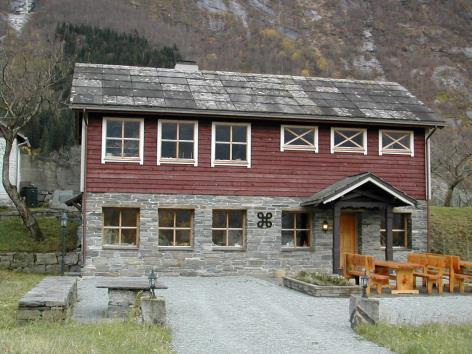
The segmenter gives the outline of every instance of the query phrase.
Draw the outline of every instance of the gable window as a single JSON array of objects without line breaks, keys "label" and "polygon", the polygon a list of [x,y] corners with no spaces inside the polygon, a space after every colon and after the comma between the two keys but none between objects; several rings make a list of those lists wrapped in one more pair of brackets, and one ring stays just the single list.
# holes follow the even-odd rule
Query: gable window
[{"label": "gable window", "polygon": [[338,152],[347,152],[360,153],[367,154],[367,129],[349,128],[331,128],[331,153]]},{"label": "gable window", "polygon": [[311,248],[311,227],[310,214],[302,212],[292,212],[282,211],[282,237],[281,239],[282,247],[289,248]]},{"label": "gable window", "polygon": [[172,163],[192,164],[197,166],[198,142],[198,123],[194,121],[181,121],[159,120],[158,125],[158,157],[157,164]]},{"label": "gable window", "polygon": [[212,167],[218,165],[229,165],[250,167],[251,161],[251,128],[250,124],[234,123],[212,123]]},{"label": "gable window", "polygon": [[[408,248],[411,237],[411,214],[405,213],[393,213],[393,223],[392,227],[393,239],[393,246],[395,247]],[[380,239],[380,243],[382,247],[386,247],[386,227],[385,216],[382,212],[381,218]]]},{"label": "gable window", "polygon": [[109,162],[134,162],[142,164],[143,160],[144,132],[144,119],[118,118],[104,118],[102,128],[102,163]]},{"label": "gable window", "polygon": [[190,247],[192,243],[193,210],[183,209],[159,209],[158,214],[158,221],[159,225],[158,229],[159,237],[159,246],[182,247]]},{"label": "gable window", "polygon": [[414,136],[413,131],[406,131],[384,130],[379,130],[379,155],[388,154],[398,154],[414,156]]},{"label": "gable window", "polygon": [[102,209],[103,213],[103,235],[102,244],[105,246],[121,246],[126,247],[138,245],[139,227],[139,208],[125,208],[105,207]]},{"label": "gable window", "polygon": [[214,245],[219,246],[242,248],[244,244],[244,240],[246,219],[246,212],[243,210],[213,210],[212,221],[212,241]]},{"label": "gable window", "polygon": [[281,125],[281,151],[291,150],[302,151],[311,151],[318,152],[318,131],[317,127],[301,126],[293,126]]}]

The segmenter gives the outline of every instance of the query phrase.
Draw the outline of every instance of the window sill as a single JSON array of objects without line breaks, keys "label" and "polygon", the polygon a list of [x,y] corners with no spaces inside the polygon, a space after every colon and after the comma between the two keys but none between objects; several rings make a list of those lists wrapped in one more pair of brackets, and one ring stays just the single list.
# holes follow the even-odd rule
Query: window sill
[{"label": "window sill", "polygon": [[[402,251],[411,251],[411,248],[400,246],[393,246],[393,250]],[[386,248],[385,246],[381,246],[380,248],[381,250],[385,250]]]},{"label": "window sill", "polygon": [[193,247],[189,246],[158,246],[158,250],[167,251],[192,251],[194,250]]},{"label": "window sill", "polygon": [[349,153],[362,154],[367,155],[367,152],[364,150],[360,151],[362,150],[333,150],[332,154],[333,152],[334,154],[339,153]]},{"label": "window sill", "polygon": [[281,250],[283,252],[310,252],[314,250],[310,247],[282,247]]},{"label": "window sill", "polygon": [[241,167],[250,168],[250,164],[247,162],[241,162],[223,161],[214,161],[212,165],[212,167],[223,166],[237,167]]},{"label": "window sill", "polygon": [[109,163],[129,163],[138,164],[142,164],[142,161],[140,159],[136,160],[130,160],[112,159],[105,159],[101,162],[104,164]]},{"label": "window sill", "polygon": [[138,251],[140,247],[136,246],[127,246],[109,245],[103,245],[102,248],[104,250],[110,250],[129,251]]},{"label": "window sill", "polygon": [[281,152],[290,151],[290,152],[295,151],[309,152],[318,153],[318,150],[315,148],[299,148],[287,147],[283,147],[281,150]]},{"label": "window sill", "polygon": [[399,152],[387,151],[383,151],[379,154],[380,156],[387,155],[401,155],[414,157],[414,155],[410,152]]},{"label": "window sill", "polygon": [[224,246],[212,246],[212,251],[231,251],[242,252],[247,250],[243,247]]},{"label": "window sill", "polygon": [[157,161],[158,165],[169,164],[188,165],[198,166],[197,165],[197,163],[193,160],[184,160],[172,159],[164,160],[166,159],[162,159]]}]

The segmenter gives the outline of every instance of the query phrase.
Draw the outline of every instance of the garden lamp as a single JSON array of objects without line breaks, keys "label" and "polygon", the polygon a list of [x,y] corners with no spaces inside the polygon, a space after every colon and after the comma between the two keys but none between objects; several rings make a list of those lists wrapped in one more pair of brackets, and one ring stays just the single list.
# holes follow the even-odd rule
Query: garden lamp
[{"label": "garden lamp", "polygon": [[367,287],[369,278],[366,271],[365,271],[363,275],[361,276],[360,277],[360,281],[362,288],[362,296],[363,298],[367,298]]},{"label": "garden lamp", "polygon": [[155,298],[155,291],[157,278],[157,274],[152,270],[148,277],[149,283],[149,287],[151,295],[151,298]]},{"label": "garden lamp", "polygon": [[63,212],[60,219],[60,223],[62,228],[66,228],[68,224],[68,217],[66,213],[64,212]]}]

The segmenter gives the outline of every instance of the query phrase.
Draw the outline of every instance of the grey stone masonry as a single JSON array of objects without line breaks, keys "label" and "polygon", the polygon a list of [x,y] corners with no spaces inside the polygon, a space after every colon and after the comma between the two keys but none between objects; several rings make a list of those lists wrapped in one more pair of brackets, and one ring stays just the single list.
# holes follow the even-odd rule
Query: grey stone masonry
[{"label": "grey stone masonry", "polygon": [[[31,273],[39,273],[56,274],[60,273],[61,267],[62,256],[60,252],[42,253],[10,252],[0,252],[0,268]],[[79,250],[72,252],[65,253],[64,262],[65,266],[64,268],[65,272],[81,272],[82,254]]]},{"label": "grey stone masonry", "polygon": [[[153,267],[156,271],[177,275],[218,275],[241,274],[274,275],[294,274],[300,270],[328,272],[332,273],[332,251],[333,243],[332,228],[324,232],[321,225],[326,220],[332,226],[332,210],[328,209],[300,208],[301,198],[279,197],[193,195],[145,194],[118,193],[87,193],[85,205],[86,215],[85,256],[83,274],[88,275],[141,276],[149,272]],[[139,240],[138,247],[130,249],[102,247],[102,207],[135,207],[140,209]],[[158,236],[158,208],[185,208],[194,210],[192,247],[180,248],[159,247]],[[247,218],[244,248],[222,248],[212,244],[212,209],[245,209]],[[281,216],[283,211],[305,211],[311,215],[312,243],[311,248],[297,249],[282,247],[281,240]],[[272,213],[272,228],[258,228],[258,212]],[[424,241],[413,242],[419,247],[426,244],[426,229],[413,235],[419,239],[424,234]],[[374,238],[380,251],[379,233],[367,235],[363,235],[363,239]],[[426,218],[426,214],[420,208],[418,219]],[[373,209],[372,213],[379,213]]]},{"label": "grey stone masonry", "polygon": [[53,321],[66,320],[71,313],[72,308],[77,299],[77,279],[74,277],[47,277],[41,281],[38,285],[31,290],[19,301],[18,306],[17,319],[20,323],[33,320],[44,319]]}]

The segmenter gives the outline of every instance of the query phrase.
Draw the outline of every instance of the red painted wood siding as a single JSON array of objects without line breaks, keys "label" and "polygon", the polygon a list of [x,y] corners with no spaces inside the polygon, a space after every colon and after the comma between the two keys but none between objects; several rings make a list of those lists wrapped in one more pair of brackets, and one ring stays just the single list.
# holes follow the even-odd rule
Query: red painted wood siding
[{"label": "red painted wood siding", "polygon": [[378,127],[368,128],[368,154],[342,153],[330,154],[330,125],[319,125],[319,153],[294,151],[280,152],[280,122],[252,122],[252,167],[211,167],[211,120],[199,120],[199,144],[198,167],[183,165],[157,165],[157,117],[145,117],[144,164],[122,163],[113,163],[101,164],[102,124],[101,118],[91,116],[89,120],[87,139],[86,192],[119,192],[229,195],[290,196],[309,196],[320,190],[345,177],[363,172],[370,171],[416,199],[425,199],[426,190],[425,179],[425,158],[424,129],[415,129],[414,157],[399,155],[378,155]]}]

